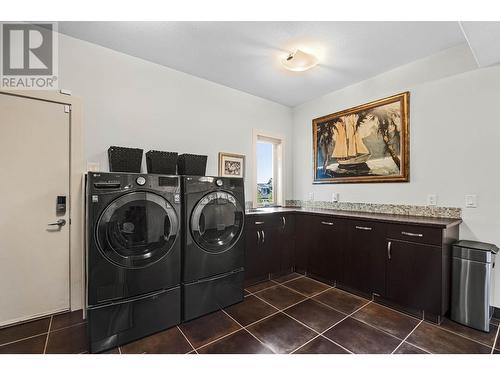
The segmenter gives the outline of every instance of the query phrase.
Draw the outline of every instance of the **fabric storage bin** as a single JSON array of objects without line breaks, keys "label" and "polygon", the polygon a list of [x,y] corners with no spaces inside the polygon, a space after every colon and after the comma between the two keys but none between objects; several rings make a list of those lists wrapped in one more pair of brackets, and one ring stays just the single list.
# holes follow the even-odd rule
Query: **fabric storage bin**
[{"label": "fabric storage bin", "polygon": [[140,173],[141,169],[143,150],[136,148],[130,148],[114,146],[110,146],[108,150],[109,168],[110,172],[121,172]]},{"label": "fabric storage bin", "polygon": [[178,156],[177,166],[178,174],[183,175],[188,175],[205,176],[206,172],[207,155],[186,154],[182,154]]},{"label": "fabric storage bin", "polygon": [[179,153],[173,152],[151,150],[146,153],[146,159],[147,169],[148,173],[161,174],[165,174],[174,175],[176,174],[178,154]]}]

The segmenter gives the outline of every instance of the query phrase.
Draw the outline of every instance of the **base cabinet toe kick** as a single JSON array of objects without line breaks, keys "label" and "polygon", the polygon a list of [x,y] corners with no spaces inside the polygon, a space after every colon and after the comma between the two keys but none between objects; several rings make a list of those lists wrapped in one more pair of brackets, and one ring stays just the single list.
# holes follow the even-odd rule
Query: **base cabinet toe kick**
[{"label": "base cabinet toe kick", "polygon": [[299,209],[297,212],[254,214],[246,216],[246,269],[245,284],[250,285],[270,278],[274,275],[293,270],[332,285],[363,296],[425,320],[439,324],[448,311],[450,305],[451,245],[458,240],[460,219],[440,219],[416,217],[385,215],[348,214],[306,213]]}]

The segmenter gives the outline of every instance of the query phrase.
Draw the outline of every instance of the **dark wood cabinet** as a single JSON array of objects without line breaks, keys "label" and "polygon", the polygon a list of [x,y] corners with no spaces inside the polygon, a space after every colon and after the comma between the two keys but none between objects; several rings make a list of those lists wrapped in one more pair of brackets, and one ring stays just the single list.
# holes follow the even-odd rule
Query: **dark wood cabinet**
[{"label": "dark wood cabinet", "polygon": [[410,242],[399,240],[387,239],[387,249],[388,255],[387,259],[386,288],[386,298],[401,306],[404,306],[436,315],[442,315],[441,307],[442,253],[442,248],[439,246]]},{"label": "dark wood cabinet", "polygon": [[270,263],[270,255],[263,243],[262,238],[262,227],[254,222],[259,222],[259,220],[247,220],[246,227],[246,234],[245,277],[245,283],[248,285],[267,279],[270,271],[269,267]]},{"label": "dark wood cabinet", "polygon": [[295,253],[294,249],[295,245],[295,215],[291,214],[280,215],[281,223],[279,229],[277,243],[277,247],[279,250],[279,273],[286,273],[292,271],[294,267],[295,261],[294,257]]},{"label": "dark wood cabinet", "polygon": [[292,271],[294,267],[294,249],[295,215],[274,215],[268,214],[259,216],[252,216],[250,220],[246,219],[246,251],[245,278],[248,285],[263,280],[268,279],[270,275],[275,276]]},{"label": "dark wood cabinet", "polygon": [[385,225],[381,223],[366,221],[346,220],[346,226],[345,235],[347,242],[344,253],[343,272],[340,282],[342,285],[368,295],[374,293],[378,295],[384,295],[385,291],[385,280],[386,254],[384,246],[385,240]]},{"label": "dark wood cabinet", "polygon": [[331,284],[342,278],[342,263],[345,240],[343,237],[345,233],[344,220],[328,217],[319,216],[312,219],[313,227],[312,234],[315,238],[314,245],[310,247],[307,270],[308,274],[316,277],[327,283]]},{"label": "dark wood cabinet", "polygon": [[310,254],[315,252],[315,248],[317,240],[317,236],[315,234],[315,216],[302,214],[297,214],[295,217],[295,268],[298,273],[306,273],[308,270],[308,259]]},{"label": "dark wood cabinet", "polygon": [[449,307],[450,259],[451,244],[458,239],[460,220],[442,219],[429,219],[430,225],[422,218],[416,218],[416,223],[410,222],[408,218],[401,217],[401,222],[390,222],[382,214],[379,221],[361,213],[359,218],[352,215],[330,215],[322,213],[288,212],[250,216],[246,222],[246,285],[267,279],[272,275],[288,272],[292,269],[331,284],[335,282],[338,287],[370,297],[374,295],[377,301],[383,302],[411,313],[422,315],[428,320],[438,323]]}]

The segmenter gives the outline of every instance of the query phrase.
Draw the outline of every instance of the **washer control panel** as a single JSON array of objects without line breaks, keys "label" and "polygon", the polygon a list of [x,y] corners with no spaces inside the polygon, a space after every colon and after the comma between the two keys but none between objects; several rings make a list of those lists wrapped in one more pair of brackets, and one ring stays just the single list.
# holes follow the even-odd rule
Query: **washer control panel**
[{"label": "washer control panel", "polygon": [[144,177],[140,176],[138,178],[137,176],[136,183],[140,186],[141,186],[145,185],[146,181],[146,179]]}]

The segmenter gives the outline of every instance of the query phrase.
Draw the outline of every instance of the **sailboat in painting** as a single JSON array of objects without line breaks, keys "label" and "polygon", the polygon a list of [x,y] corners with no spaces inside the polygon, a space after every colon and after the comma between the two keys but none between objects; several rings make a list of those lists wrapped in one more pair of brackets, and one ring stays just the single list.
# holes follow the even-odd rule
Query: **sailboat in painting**
[{"label": "sailboat in painting", "polygon": [[362,167],[370,157],[370,153],[360,136],[360,135],[356,126],[356,120],[350,116],[345,116],[340,118],[334,125],[333,128],[335,135],[335,143],[332,155],[336,160],[340,167],[347,168],[355,168]]}]

